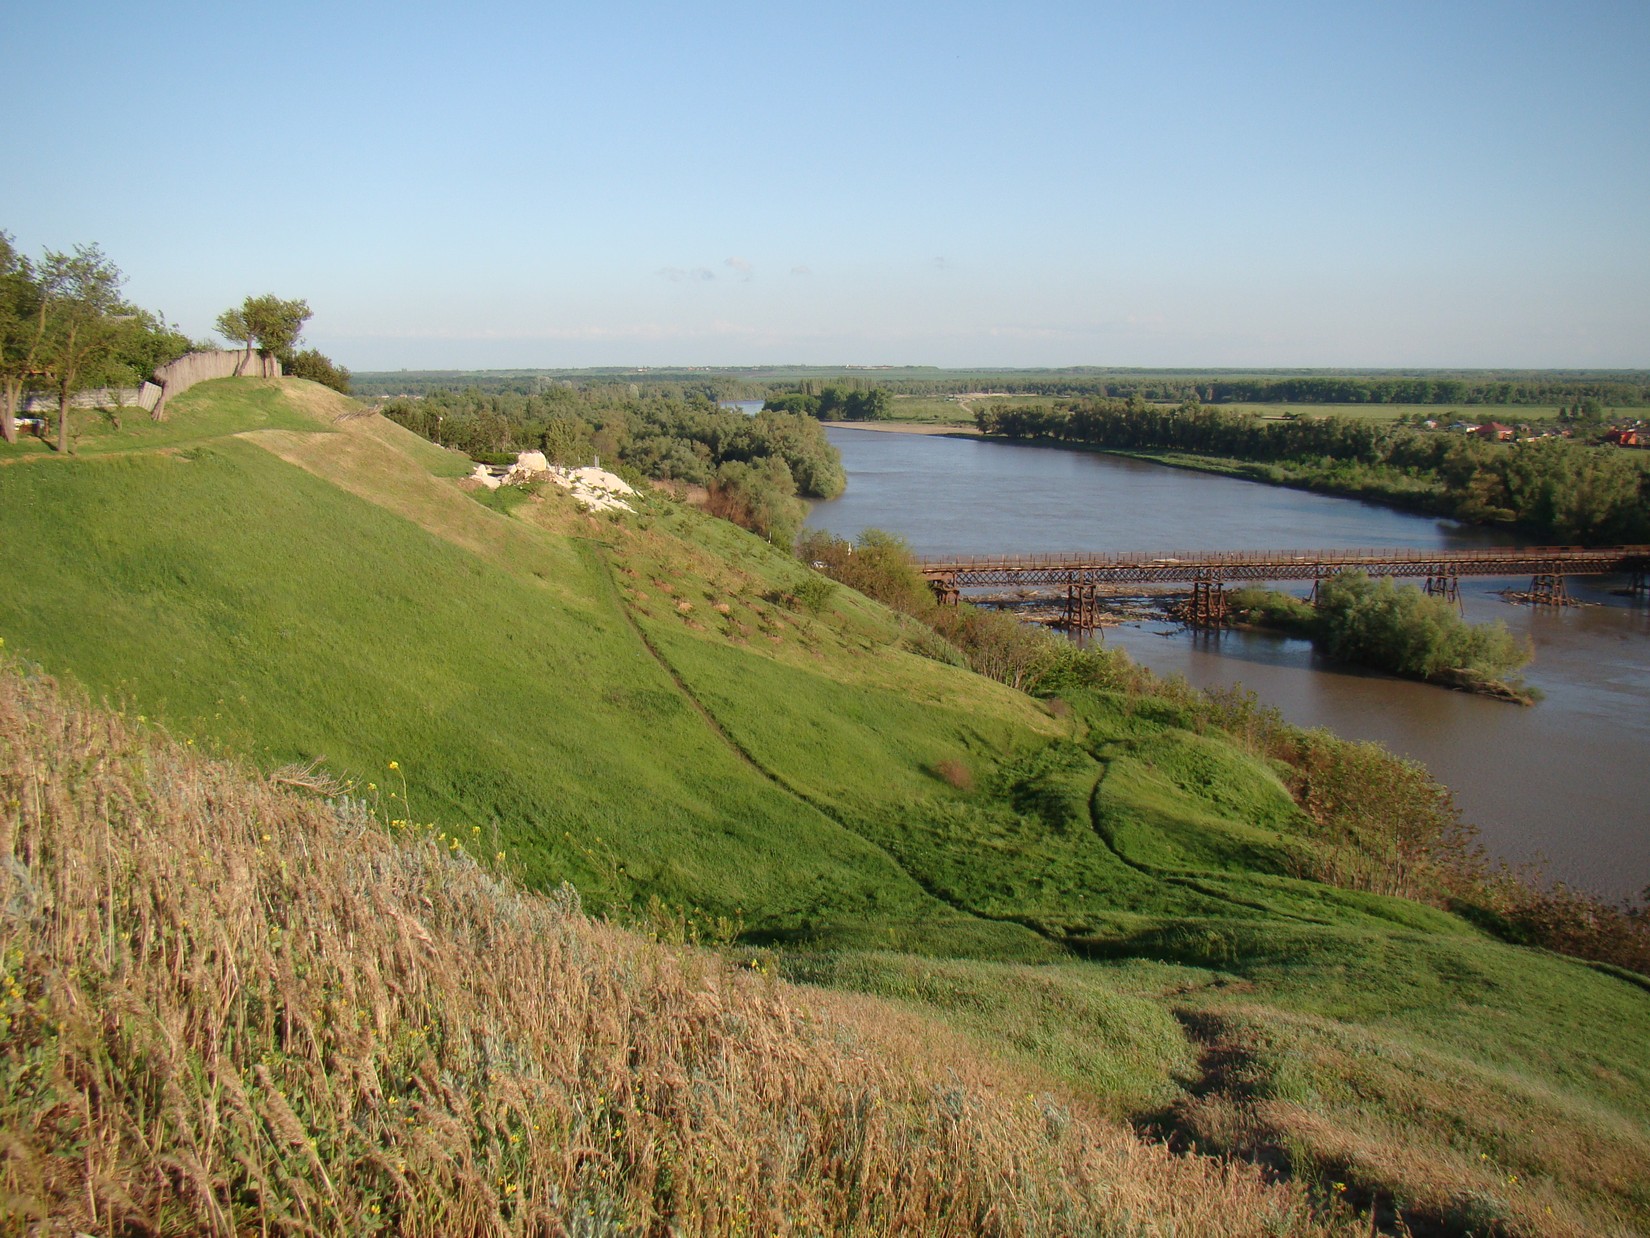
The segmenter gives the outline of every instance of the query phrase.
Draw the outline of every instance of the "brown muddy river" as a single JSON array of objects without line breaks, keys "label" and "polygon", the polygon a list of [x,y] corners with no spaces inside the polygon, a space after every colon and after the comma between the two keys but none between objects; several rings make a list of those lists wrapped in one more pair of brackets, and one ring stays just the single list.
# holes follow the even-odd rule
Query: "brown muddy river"
[{"label": "brown muddy river", "polygon": [[[1102,638],[1161,674],[1180,674],[1201,687],[1242,683],[1299,725],[1327,727],[1346,737],[1375,740],[1424,763],[1448,786],[1492,853],[1514,862],[1543,859],[1550,875],[1614,898],[1636,894],[1650,884],[1650,606],[1612,594],[1624,579],[1571,578],[1570,592],[1588,605],[1560,610],[1508,604],[1496,591],[1530,584],[1522,579],[1462,581],[1466,618],[1475,622],[1497,619],[1534,642],[1535,657],[1522,676],[1546,698],[1531,709],[1341,667],[1317,656],[1306,642],[1256,633],[1195,634],[1160,620],[1108,628]],[[1083,452],[976,440],[831,429],[850,478],[843,497],[815,505],[809,526],[849,537],[870,526],[901,534],[918,554],[1387,547],[1445,548],[1511,543],[1512,537],[1367,504]]]}]

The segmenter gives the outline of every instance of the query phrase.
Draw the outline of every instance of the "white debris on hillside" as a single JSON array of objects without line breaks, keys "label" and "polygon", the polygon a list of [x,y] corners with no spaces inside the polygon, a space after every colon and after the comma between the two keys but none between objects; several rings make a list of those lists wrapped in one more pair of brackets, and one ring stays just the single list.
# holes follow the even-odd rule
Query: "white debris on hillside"
[{"label": "white debris on hillside", "polygon": [[587,466],[573,470],[551,469],[550,474],[553,480],[572,491],[575,500],[591,510],[634,510],[620,495],[634,496],[637,492],[619,477],[597,467]]},{"label": "white debris on hillside", "polygon": [[522,484],[545,478],[570,491],[575,501],[588,510],[635,510],[620,496],[635,496],[635,490],[614,474],[593,466],[570,469],[550,464],[541,451],[519,452],[516,463],[502,473],[479,463],[469,478],[493,489],[508,484]]}]

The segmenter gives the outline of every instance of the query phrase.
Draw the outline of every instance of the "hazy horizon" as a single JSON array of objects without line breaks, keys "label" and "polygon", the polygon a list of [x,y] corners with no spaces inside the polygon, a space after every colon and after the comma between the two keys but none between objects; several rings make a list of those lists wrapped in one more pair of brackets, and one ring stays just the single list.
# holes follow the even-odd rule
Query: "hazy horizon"
[{"label": "hazy horizon", "polygon": [[204,337],[221,309],[261,291],[310,301],[309,341],[354,370],[913,364],[973,368],[1635,369],[1650,366],[1650,10],[1640,2],[1168,5],[845,3],[820,12],[730,3],[691,9],[651,2],[564,11],[495,0],[460,7],[419,1],[390,13],[302,1],[271,15],[180,3],[165,14],[102,0],[69,0],[0,14],[0,37],[31,64],[79,66],[60,87],[40,79],[8,98],[0,139],[0,224],[28,254],[95,241],[128,274],[128,297]]}]

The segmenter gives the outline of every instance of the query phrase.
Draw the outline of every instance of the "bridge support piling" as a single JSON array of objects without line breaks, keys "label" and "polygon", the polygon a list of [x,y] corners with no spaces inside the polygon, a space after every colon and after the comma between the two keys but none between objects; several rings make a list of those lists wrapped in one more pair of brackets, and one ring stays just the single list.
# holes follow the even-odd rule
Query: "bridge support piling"
[{"label": "bridge support piling", "polygon": [[1226,623],[1228,611],[1227,598],[1222,580],[1199,580],[1194,582],[1192,599],[1188,619],[1193,628],[1218,629]]},{"label": "bridge support piling", "polygon": [[1629,578],[1628,594],[1635,598],[1643,598],[1650,595],[1650,572],[1644,567],[1637,567],[1631,571]]},{"label": "bridge support piling", "polygon": [[1429,571],[1425,583],[1425,591],[1428,596],[1440,597],[1455,604],[1458,610],[1464,610],[1460,597],[1458,576],[1454,570],[1441,565]]},{"label": "bridge support piling", "polygon": [[1067,628],[1084,631],[1093,630],[1099,626],[1099,607],[1096,588],[1092,581],[1068,584],[1063,625]]},{"label": "bridge support piling", "polygon": [[956,585],[954,576],[938,576],[929,578],[927,582],[938,604],[946,606],[956,606],[960,604],[960,588]]},{"label": "bridge support piling", "polygon": [[1566,579],[1563,574],[1555,572],[1537,573],[1532,580],[1530,592],[1530,600],[1534,605],[1563,606],[1571,605],[1572,601],[1567,591]]}]

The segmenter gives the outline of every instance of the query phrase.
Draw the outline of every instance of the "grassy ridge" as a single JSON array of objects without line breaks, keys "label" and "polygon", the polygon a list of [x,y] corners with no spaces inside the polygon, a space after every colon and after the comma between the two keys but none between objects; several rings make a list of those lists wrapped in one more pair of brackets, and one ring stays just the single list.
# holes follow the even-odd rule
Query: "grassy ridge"
[{"label": "grassy ridge", "polygon": [[804,570],[754,537],[660,498],[642,498],[638,516],[595,520],[552,492],[498,513],[461,491],[451,456],[307,384],[239,382],[199,386],[176,404],[176,438],[160,450],[0,463],[0,503],[12,552],[0,558],[0,634],[14,647],[200,742],[215,741],[271,764],[322,756],[388,819],[431,821],[460,848],[548,890],[569,879],[601,907],[640,909],[649,898],[743,920],[750,943],[789,943],[779,965],[795,979],[876,995],[1020,1070],[1042,1071],[1095,1111],[1132,1116],[1149,1130],[1268,1161],[1311,1183],[1325,1217],[1354,1202],[1448,1232],[1630,1232],[1650,1226],[1650,1193],[1625,1166],[1650,1160],[1650,1079],[1640,1047],[1650,1026],[1650,992],[1632,979],[1498,942],[1443,910],[1313,882],[1321,842],[1270,766],[1196,726],[1173,702],[1107,692],[1074,693],[1059,717],[1019,694],[909,651],[921,640],[910,623],[842,588],[816,617],[783,601]]}]

